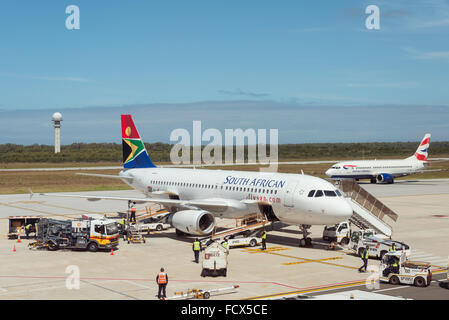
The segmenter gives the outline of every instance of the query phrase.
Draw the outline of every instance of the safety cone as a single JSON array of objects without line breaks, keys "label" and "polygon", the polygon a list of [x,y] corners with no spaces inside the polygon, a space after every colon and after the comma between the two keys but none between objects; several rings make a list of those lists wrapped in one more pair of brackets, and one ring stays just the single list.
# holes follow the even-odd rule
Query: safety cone
[{"label": "safety cone", "polygon": [[13,252],[16,252],[16,248],[14,243],[13,250]]},{"label": "safety cone", "polygon": [[20,234],[18,234],[18,236],[17,243],[21,243]]},{"label": "safety cone", "polygon": [[111,249],[111,253],[110,254],[111,256],[114,255],[113,249]]}]

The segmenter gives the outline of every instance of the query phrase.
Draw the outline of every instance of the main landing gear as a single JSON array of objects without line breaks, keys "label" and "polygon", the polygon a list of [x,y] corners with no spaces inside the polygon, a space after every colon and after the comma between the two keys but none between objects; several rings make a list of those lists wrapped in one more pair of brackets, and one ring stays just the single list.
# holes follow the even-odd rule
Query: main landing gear
[{"label": "main landing gear", "polygon": [[311,228],[311,225],[302,225],[298,228],[300,228],[300,233],[302,233],[303,237],[304,238],[300,239],[299,246],[302,247],[313,247],[312,240],[308,235],[312,233],[307,230]]}]

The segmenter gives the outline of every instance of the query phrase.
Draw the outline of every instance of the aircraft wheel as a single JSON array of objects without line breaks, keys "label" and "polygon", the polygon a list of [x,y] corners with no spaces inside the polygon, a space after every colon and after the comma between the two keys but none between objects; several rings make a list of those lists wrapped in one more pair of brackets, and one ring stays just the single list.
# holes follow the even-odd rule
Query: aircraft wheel
[{"label": "aircraft wheel", "polygon": [[305,244],[307,246],[312,246],[312,239],[308,237],[307,239],[306,237]]}]

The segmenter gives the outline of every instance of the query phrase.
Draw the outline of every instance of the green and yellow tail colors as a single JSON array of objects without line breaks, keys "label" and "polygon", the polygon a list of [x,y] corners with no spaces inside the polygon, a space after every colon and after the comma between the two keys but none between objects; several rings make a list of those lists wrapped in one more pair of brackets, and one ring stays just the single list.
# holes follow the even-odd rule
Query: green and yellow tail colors
[{"label": "green and yellow tail colors", "polygon": [[123,166],[126,168],[151,168],[156,167],[152,162],[148,155],[148,154],[135,126],[133,121],[131,115],[121,115],[122,138],[123,158]]}]

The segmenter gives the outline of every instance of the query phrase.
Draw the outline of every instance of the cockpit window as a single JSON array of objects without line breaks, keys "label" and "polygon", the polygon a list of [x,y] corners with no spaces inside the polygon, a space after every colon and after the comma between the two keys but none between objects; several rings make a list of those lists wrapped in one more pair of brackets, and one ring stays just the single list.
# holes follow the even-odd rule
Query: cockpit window
[{"label": "cockpit window", "polygon": [[340,198],[342,196],[341,192],[339,190],[335,190],[335,192]]},{"label": "cockpit window", "polygon": [[323,192],[321,190],[317,190],[314,197],[319,197],[323,196]]},{"label": "cockpit window", "polygon": [[313,196],[315,192],[315,190],[311,190],[308,195],[308,197],[313,197]]},{"label": "cockpit window", "polygon": [[333,191],[329,190],[325,190],[324,193],[326,196],[331,197],[336,197],[336,193]]}]

